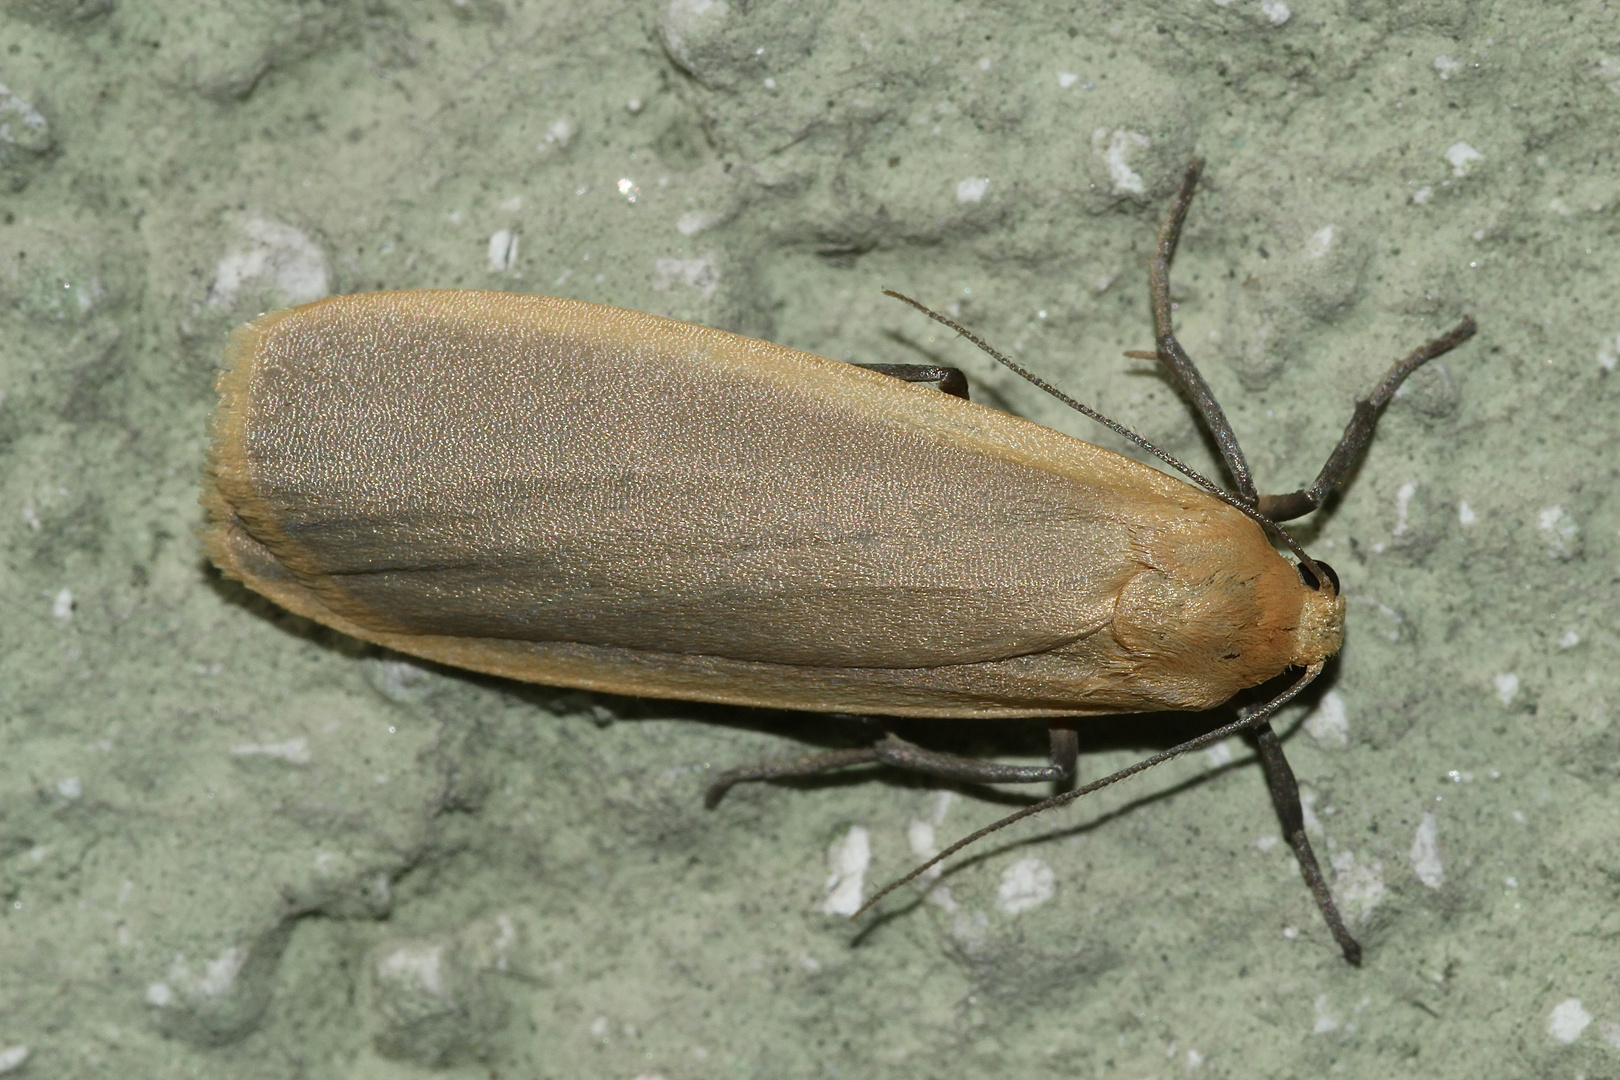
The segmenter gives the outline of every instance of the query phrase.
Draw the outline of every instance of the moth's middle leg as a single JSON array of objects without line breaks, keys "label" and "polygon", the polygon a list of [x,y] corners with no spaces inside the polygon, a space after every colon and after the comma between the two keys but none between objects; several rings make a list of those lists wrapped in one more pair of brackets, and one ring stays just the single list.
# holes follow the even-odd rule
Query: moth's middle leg
[{"label": "moth's middle leg", "polygon": [[820,774],[860,764],[882,764],[901,770],[939,778],[974,783],[1027,783],[1071,781],[1075,774],[1078,751],[1078,734],[1073,721],[1056,721],[1049,728],[1050,751],[1048,764],[1037,766],[1008,765],[927,749],[890,734],[868,747],[843,750],[731,769],[718,776],[705,795],[705,806],[715,808],[732,786],[742,782],[771,780]]}]

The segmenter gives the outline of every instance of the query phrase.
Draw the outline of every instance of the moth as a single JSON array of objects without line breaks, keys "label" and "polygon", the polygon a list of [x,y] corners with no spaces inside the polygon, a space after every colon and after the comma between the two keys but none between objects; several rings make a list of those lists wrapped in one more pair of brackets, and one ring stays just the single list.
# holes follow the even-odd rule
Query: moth
[{"label": "moth", "polygon": [[1150,277],[1158,358],[1210,427],[1236,485],[1231,494],[1110,421],[1103,420],[1190,477],[1190,483],[1097,446],[966,400],[948,368],[864,368],[710,328],[580,301],[482,291],[415,290],[339,296],[261,317],[234,332],[227,348],[203,489],[205,550],[221,571],[298,615],[407,655],[512,679],[631,695],[893,717],[1049,719],[1051,764],[1013,767],[943,754],[889,736],[874,745],[726,772],[708,793],[713,806],[732,784],[877,762],[949,778],[984,782],[1065,781],[1074,775],[1078,717],[1212,708],[1293,668],[1304,674],[1267,706],[1112,777],[1054,797],[1060,802],[1242,729],[1255,732],[1271,792],[1307,881],[1347,959],[1360,961],[1305,836],[1296,785],[1268,718],[1318,674],[1342,642],[1344,602],[1330,568],[1303,552],[1276,524],[1314,509],[1360,455],[1383,406],[1409,372],[1473,334],[1471,319],[1397,363],[1357,409],[1334,453],[1312,486],[1281,497],[1259,495],[1231,427],[1172,330],[1168,271],[1202,164],[1195,160],[1162,227]]}]

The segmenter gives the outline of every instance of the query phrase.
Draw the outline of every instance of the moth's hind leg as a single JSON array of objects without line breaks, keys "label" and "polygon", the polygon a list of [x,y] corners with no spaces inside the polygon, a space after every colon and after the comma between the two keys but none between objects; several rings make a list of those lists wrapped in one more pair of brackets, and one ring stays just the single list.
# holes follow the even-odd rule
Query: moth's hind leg
[{"label": "moth's hind leg", "polygon": [[1075,775],[1079,739],[1074,723],[1065,721],[1051,724],[1049,764],[1041,766],[1014,766],[929,750],[890,734],[870,747],[836,751],[728,770],[717,777],[705,795],[705,805],[712,810],[732,787],[741,782],[772,780],[821,774],[860,764],[878,764],[943,779],[975,783],[1012,783],[1069,782]]}]

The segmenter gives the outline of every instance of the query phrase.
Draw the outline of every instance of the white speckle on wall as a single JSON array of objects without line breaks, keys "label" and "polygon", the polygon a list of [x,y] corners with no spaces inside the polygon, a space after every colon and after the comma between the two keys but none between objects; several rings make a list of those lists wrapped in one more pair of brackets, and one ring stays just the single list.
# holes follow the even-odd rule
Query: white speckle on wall
[{"label": "white speckle on wall", "polygon": [[694,35],[701,36],[714,32],[730,13],[726,0],[671,0],[664,12],[661,22],[661,30],[666,46],[674,57],[686,67],[693,61],[687,47],[687,38]]},{"label": "white speckle on wall", "polygon": [[1281,0],[1261,0],[1260,9],[1271,24],[1279,26],[1287,22],[1291,16],[1291,11],[1286,3]]},{"label": "white speckle on wall", "polygon": [[403,660],[384,659],[376,661],[371,671],[371,682],[383,695],[393,701],[404,703],[418,703],[429,697],[434,677],[421,667]]},{"label": "white speckle on wall", "polygon": [[861,907],[865,873],[870,863],[870,838],[867,830],[859,825],[850,827],[845,836],[830,845],[827,854],[829,873],[825,886],[826,897],[821,908],[827,914],[851,916]]},{"label": "white speckle on wall", "polygon": [[1598,62],[1599,76],[1603,79],[1610,90],[1616,93],[1620,93],[1620,59],[1605,56],[1600,58]]},{"label": "white speckle on wall", "polygon": [[1457,507],[1457,514],[1459,522],[1464,527],[1471,526],[1476,523],[1477,519],[1476,513],[1471,507],[1467,501],[1463,500],[1458,502]]},{"label": "white speckle on wall", "polygon": [[1009,914],[1016,914],[1036,907],[1050,900],[1055,893],[1055,876],[1050,866],[1041,859],[1030,857],[1015,862],[1003,872],[997,893],[996,907]]},{"label": "white speckle on wall", "polygon": [[1301,810],[1305,829],[1311,834],[1320,836],[1323,832],[1321,823],[1315,811],[1317,796],[1315,792],[1306,788],[1302,788],[1300,794]]},{"label": "white speckle on wall", "polygon": [[1620,363],[1620,334],[1603,338],[1597,353],[1597,361],[1602,369],[1607,372],[1613,372]]},{"label": "white speckle on wall", "polygon": [[307,738],[300,736],[276,743],[252,744],[241,744],[231,747],[230,752],[234,757],[264,757],[284,760],[293,764],[303,765],[310,763],[311,757]]},{"label": "white speckle on wall", "polygon": [[45,153],[53,143],[46,118],[29,101],[14,93],[6,85],[0,84],[0,142],[20,147],[34,153]]},{"label": "white speckle on wall", "polygon": [[1484,155],[1465,142],[1460,141],[1451,145],[1444,153],[1444,157],[1452,167],[1453,178],[1461,178],[1467,176],[1476,164],[1484,160]]},{"label": "white speckle on wall", "polygon": [[1115,194],[1142,195],[1146,190],[1146,185],[1139,173],[1133,168],[1130,159],[1135,153],[1145,150],[1151,146],[1151,141],[1145,134],[1119,129],[1110,132],[1107,128],[1099,128],[1094,131],[1092,139],[1093,149],[1103,160],[1108,170]]},{"label": "white speckle on wall", "polygon": [[1445,878],[1438,840],[1437,817],[1432,813],[1425,813],[1417,827],[1409,853],[1410,863],[1420,882],[1432,889],[1438,889],[1443,886]]},{"label": "white speckle on wall", "polygon": [[1396,494],[1396,520],[1394,525],[1391,529],[1391,536],[1401,536],[1407,531],[1410,505],[1418,487],[1417,482],[1409,480],[1401,485]]},{"label": "white speckle on wall", "polygon": [[1428,185],[1423,185],[1416,190],[1411,197],[1411,201],[1416,205],[1426,205],[1431,201],[1433,194],[1433,187]]},{"label": "white speckle on wall", "polygon": [[1493,681],[1499,700],[1504,707],[1510,706],[1518,693],[1520,686],[1519,678],[1516,673],[1508,672],[1495,675]]},{"label": "white speckle on wall", "polygon": [[[954,793],[947,791],[937,793],[931,820],[913,819],[907,827],[907,840],[910,851],[919,861],[926,861],[938,853],[936,824],[942,820]],[[948,886],[932,884],[943,874],[944,865],[934,865],[918,878],[918,886],[926,890],[929,901],[947,912],[955,912],[958,906]]]},{"label": "white speckle on wall", "polygon": [[1307,240],[1304,247],[1304,254],[1307,259],[1322,259],[1331,248],[1336,237],[1337,227],[1330,224],[1315,231]]},{"label": "white speckle on wall", "polygon": [[[571,117],[563,116],[552,123],[548,128],[542,140],[537,146],[539,152],[549,152],[566,148],[578,129]],[[635,113],[640,111],[640,102],[631,98],[630,111]]]},{"label": "white speckle on wall", "polygon": [[1079,80],[1079,75],[1067,72],[1058,72],[1056,77],[1058,84],[1061,89],[1068,89],[1074,86]]},{"label": "white speckle on wall", "polygon": [[728,215],[719,211],[694,211],[686,211],[677,219],[676,227],[681,236],[694,236],[726,221]]},{"label": "white speckle on wall", "polygon": [[1571,557],[1575,550],[1575,542],[1579,532],[1578,525],[1563,507],[1556,505],[1539,510],[1537,517],[1537,527],[1546,541],[1548,552],[1557,558],[1564,559]]},{"label": "white speckle on wall", "polygon": [[980,177],[971,177],[959,181],[956,187],[956,199],[958,203],[978,203],[984,198],[990,182],[988,178]]},{"label": "white speckle on wall", "polygon": [[413,944],[398,947],[379,961],[376,970],[378,978],[434,997],[441,997],[445,994],[442,969],[444,948],[442,944]]},{"label": "white speckle on wall", "polygon": [[[206,963],[204,972],[193,984],[195,990],[201,997],[211,999],[221,997],[231,989],[247,958],[246,950],[237,946],[231,946],[222,951],[220,955]],[[174,978],[174,971],[169,974]]]},{"label": "white speckle on wall", "polygon": [[[925,861],[932,858],[938,851],[935,826],[932,822],[914,819],[909,824],[907,830],[908,846],[913,856],[920,860]],[[943,865],[936,865],[931,867],[921,875],[920,881],[927,882],[936,879],[943,873]]]},{"label": "white speckle on wall", "polygon": [[1568,998],[1557,1004],[1550,1012],[1547,1023],[1547,1031],[1554,1041],[1564,1044],[1574,1044],[1594,1018],[1584,1008],[1579,998]]},{"label": "white speckle on wall", "polygon": [[718,269],[712,257],[703,257],[694,259],[655,258],[652,288],[656,291],[667,291],[677,285],[695,289],[705,301],[713,297],[719,286]]},{"label": "white speckle on wall", "polygon": [[502,229],[492,234],[488,241],[487,252],[487,265],[489,270],[497,272],[511,271],[516,264],[519,245],[519,236],[514,230]]},{"label": "white speckle on wall", "polygon": [[183,954],[176,954],[169,968],[167,982],[152,983],[146,988],[145,996],[147,1003],[162,1008],[172,1003],[176,994],[171,985],[178,987],[193,1002],[205,1002],[217,1000],[225,996],[234,986],[248,955],[246,950],[238,946],[229,946],[215,958],[204,962],[202,974],[192,975]]},{"label": "white speckle on wall", "polygon": [[60,796],[69,800],[77,800],[82,796],[83,792],[81,780],[76,776],[70,776],[59,779],[55,785],[57,791]]},{"label": "white speckle on wall", "polygon": [[1443,54],[1435,57],[1433,61],[1433,66],[1442,80],[1446,80],[1462,69],[1463,64]]},{"label": "white speckle on wall", "polygon": [[244,288],[269,286],[279,292],[288,304],[303,304],[322,298],[328,294],[328,271],[324,254],[307,236],[294,227],[262,217],[251,216],[238,220],[237,228],[249,243],[246,249],[228,254],[217,262],[215,277],[208,291],[208,304],[218,308],[230,308]]},{"label": "white speckle on wall", "polygon": [[52,613],[55,618],[62,620],[69,620],[74,613],[75,603],[71,590],[62,587],[53,598]]},{"label": "white speckle on wall", "polygon": [[1314,1001],[1315,1020],[1313,1026],[1313,1034],[1326,1034],[1339,1030],[1341,1023],[1332,1013],[1328,994],[1320,994]]},{"label": "white speckle on wall", "polygon": [[1364,921],[1389,893],[1383,878],[1381,860],[1372,860],[1366,863],[1358,863],[1352,851],[1342,850],[1333,854],[1330,861],[1334,870],[1333,893],[1343,911],[1355,921]]},{"label": "white speckle on wall", "polygon": [[10,1073],[21,1067],[28,1059],[30,1055],[30,1050],[28,1046],[20,1044],[0,1047],[0,1074]]},{"label": "white speckle on wall", "polygon": [[1305,730],[1323,747],[1342,747],[1348,745],[1348,719],[1344,698],[1336,691],[1331,690],[1324,693],[1316,708],[1309,713],[1304,722]]}]

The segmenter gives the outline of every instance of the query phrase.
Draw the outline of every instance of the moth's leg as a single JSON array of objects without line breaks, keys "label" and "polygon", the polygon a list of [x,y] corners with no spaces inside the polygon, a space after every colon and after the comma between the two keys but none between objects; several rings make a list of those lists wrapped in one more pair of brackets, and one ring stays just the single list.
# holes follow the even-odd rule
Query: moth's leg
[{"label": "moth's leg", "polygon": [[836,751],[773,763],[733,769],[721,774],[706,792],[705,805],[711,809],[717,806],[728,790],[737,783],[813,775],[859,764],[880,763],[902,770],[947,779],[980,783],[1030,783],[1046,781],[1063,782],[1075,776],[1079,737],[1072,721],[1054,722],[1050,728],[1050,762],[1043,766],[1013,766],[929,750],[891,735],[866,748]]},{"label": "moth's leg", "polygon": [[1053,723],[1049,729],[1050,749],[1049,764],[1041,766],[1014,766],[929,750],[891,735],[872,746],[878,761],[896,768],[945,779],[977,783],[1009,783],[1064,782],[1072,779],[1075,773],[1078,750],[1078,734],[1073,722]]},{"label": "moth's leg", "polygon": [[1170,296],[1169,273],[1184,223],[1203,165],[1203,159],[1195,157],[1190,162],[1179,191],[1161,226],[1154,257],[1150,265],[1150,296],[1154,325],[1156,352],[1151,355],[1131,350],[1127,355],[1145,359],[1158,359],[1172,382],[1197,409],[1223,457],[1236,488],[1236,497],[1253,506],[1258,498],[1251,471],[1233,430],[1208,385],[1176,337],[1173,328],[1173,309]]},{"label": "moth's leg", "polygon": [[856,366],[908,382],[925,385],[964,400],[969,400],[968,384],[962,372],[958,368],[935,365],[892,364],[857,364]]},{"label": "moth's leg", "polygon": [[1359,400],[1341,438],[1312,486],[1282,495],[1259,495],[1237,438],[1215,397],[1174,334],[1169,272],[1202,167],[1202,159],[1192,159],[1180,189],[1162,225],[1150,274],[1150,291],[1157,352],[1151,356],[1133,351],[1129,355],[1160,360],[1171,380],[1197,408],[1220,451],[1237,488],[1237,496],[1255,507],[1262,515],[1275,522],[1291,520],[1315,510],[1364,452],[1382,409],[1407,376],[1427,362],[1449,352],[1473,336],[1478,326],[1467,316],[1455,328],[1424,345],[1394,365],[1366,398]]},{"label": "moth's leg", "polygon": [[1472,337],[1477,328],[1473,318],[1465,316],[1459,324],[1447,333],[1425,344],[1394,365],[1366,398],[1357,401],[1351,418],[1340,440],[1313,484],[1306,488],[1284,495],[1263,495],[1258,498],[1257,508],[1261,514],[1273,521],[1291,520],[1315,510],[1333,488],[1360,458],[1372,434],[1383,408],[1407,376],[1429,361],[1447,353]]},{"label": "moth's leg", "polygon": [[770,762],[732,769],[720,774],[706,792],[704,802],[707,809],[714,809],[733,786],[739,783],[815,775],[855,765],[872,763],[878,760],[875,746],[835,751],[776,762]]},{"label": "moth's leg", "polygon": [[1304,818],[1296,779],[1269,720],[1253,729],[1270,795],[1282,824],[1285,836],[1297,859],[1303,876],[1331,932],[1347,961],[1356,966],[1361,964],[1361,947],[1348,930],[1337,908],[1305,831]]}]

